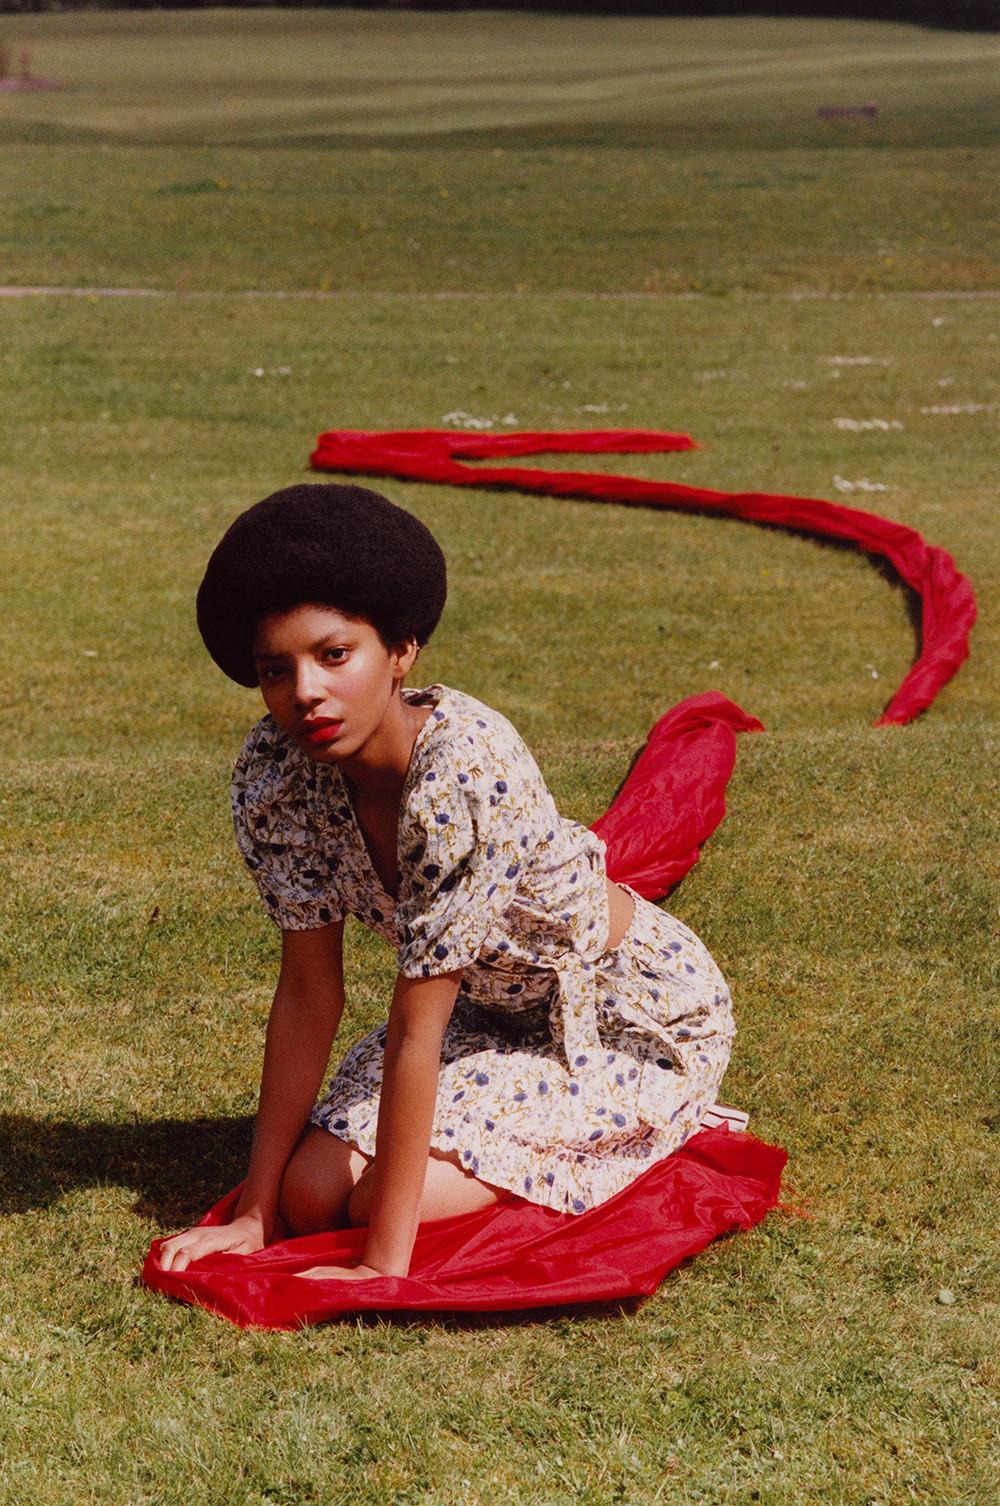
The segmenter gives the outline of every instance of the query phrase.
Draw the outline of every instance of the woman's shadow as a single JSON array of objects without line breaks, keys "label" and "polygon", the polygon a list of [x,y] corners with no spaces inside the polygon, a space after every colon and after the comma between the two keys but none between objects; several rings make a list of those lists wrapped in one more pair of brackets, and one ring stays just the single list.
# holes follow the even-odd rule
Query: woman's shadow
[{"label": "woman's shadow", "polygon": [[244,1176],[252,1134],[252,1117],[144,1120],[113,1122],[36,1119],[20,1115],[0,1114],[0,1214],[23,1213],[49,1206],[74,1188],[99,1185],[123,1185],[136,1192],[135,1212],[165,1228],[182,1226],[197,1218]]}]

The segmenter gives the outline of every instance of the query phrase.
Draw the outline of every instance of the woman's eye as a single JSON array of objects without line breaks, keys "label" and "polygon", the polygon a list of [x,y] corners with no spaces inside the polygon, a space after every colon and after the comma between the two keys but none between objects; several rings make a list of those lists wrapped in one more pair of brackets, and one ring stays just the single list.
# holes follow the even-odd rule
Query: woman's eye
[{"label": "woman's eye", "polygon": [[347,650],[342,647],[332,647],[323,651],[323,658],[325,662],[340,663],[347,657]]},{"label": "woman's eye", "polygon": [[261,684],[269,683],[273,683],[280,679],[283,673],[281,669],[277,667],[269,667],[265,666],[258,669],[258,677]]}]

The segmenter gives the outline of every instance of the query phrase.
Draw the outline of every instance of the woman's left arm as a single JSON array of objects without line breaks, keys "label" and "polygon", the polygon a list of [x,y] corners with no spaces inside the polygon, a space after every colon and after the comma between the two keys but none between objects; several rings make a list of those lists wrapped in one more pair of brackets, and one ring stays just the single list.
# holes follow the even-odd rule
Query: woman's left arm
[{"label": "woman's left arm", "polygon": [[406,1276],[418,1224],[435,1110],[443,1035],[454,1006],[463,970],[431,978],[414,978],[398,975],[388,1021],[374,1163],[372,1169],[372,1199],[363,1264],[386,1275]]},{"label": "woman's left arm", "polygon": [[379,1276],[407,1276],[418,1224],[436,1103],[443,1033],[454,1007],[463,969],[436,977],[419,979],[398,974],[388,1021],[374,1159],[371,1171],[372,1199],[365,1247],[358,1268],[316,1266],[301,1274],[312,1278],[369,1279]]}]

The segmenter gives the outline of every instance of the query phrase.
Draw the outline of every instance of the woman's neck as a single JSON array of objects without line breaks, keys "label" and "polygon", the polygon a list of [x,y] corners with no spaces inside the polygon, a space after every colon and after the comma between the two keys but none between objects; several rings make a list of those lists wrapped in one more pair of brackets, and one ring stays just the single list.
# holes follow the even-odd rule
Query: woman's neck
[{"label": "woman's neck", "polygon": [[396,690],[376,732],[358,753],[347,759],[340,766],[357,800],[379,806],[398,806],[406,780],[416,739],[430,712],[428,708],[411,707]]}]

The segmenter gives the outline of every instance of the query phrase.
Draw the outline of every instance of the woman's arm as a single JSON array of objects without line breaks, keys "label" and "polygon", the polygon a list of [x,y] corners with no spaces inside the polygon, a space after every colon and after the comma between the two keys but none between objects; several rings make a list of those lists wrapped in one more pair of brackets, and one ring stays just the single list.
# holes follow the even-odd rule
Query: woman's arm
[{"label": "woman's arm", "polygon": [[443,1035],[454,1005],[462,975],[462,969],[435,978],[412,978],[398,974],[388,1023],[372,1176],[372,1203],[362,1264],[384,1275],[406,1276],[418,1224],[436,1103]]},{"label": "woman's arm", "polygon": [[343,964],[343,920],[315,930],[283,932],[281,968],[268,1022],[259,1103],[247,1178],[231,1223],[219,1227],[189,1229],[165,1242],[160,1255],[163,1269],[183,1270],[191,1261],[213,1252],[249,1253],[266,1245],[275,1224],[282,1175],[306,1123],[321,1084],[344,1005]]}]

